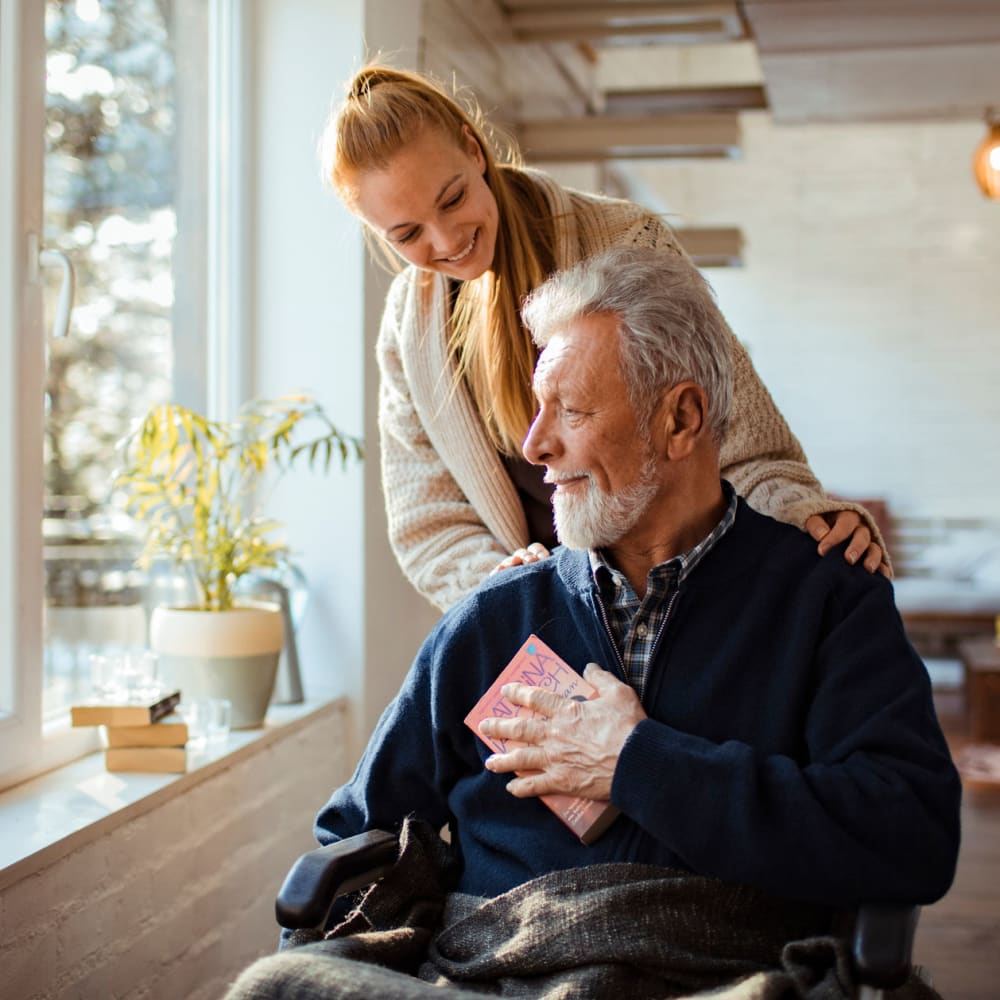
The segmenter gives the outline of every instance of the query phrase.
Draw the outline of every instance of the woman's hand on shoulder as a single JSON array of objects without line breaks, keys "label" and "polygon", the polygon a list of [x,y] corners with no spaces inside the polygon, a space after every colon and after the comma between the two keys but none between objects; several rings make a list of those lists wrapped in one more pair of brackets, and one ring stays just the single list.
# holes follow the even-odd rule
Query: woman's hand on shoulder
[{"label": "woman's hand on shoulder", "polygon": [[502,561],[491,571],[491,575],[511,567],[530,564],[543,560],[551,555],[550,551],[540,543],[534,542],[523,548],[518,549]]},{"label": "woman's hand on shoulder", "polygon": [[860,563],[869,573],[880,572],[891,579],[891,572],[881,547],[872,540],[871,532],[856,511],[849,509],[810,516],[806,521],[805,529],[818,543],[819,555],[824,556],[834,547],[846,540],[850,540],[845,550],[845,559],[853,565]]}]

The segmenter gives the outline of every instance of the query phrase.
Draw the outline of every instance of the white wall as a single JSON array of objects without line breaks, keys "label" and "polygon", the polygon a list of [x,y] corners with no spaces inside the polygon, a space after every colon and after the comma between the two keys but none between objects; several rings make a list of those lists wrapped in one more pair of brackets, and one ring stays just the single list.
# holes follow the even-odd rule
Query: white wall
[{"label": "white wall", "polygon": [[[364,421],[363,366],[362,246],[336,199],[322,188],[315,148],[334,90],[359,58],[363,3],[262,0],[256,4],[254,79],[256,94],[254,176],[255,271],[252,292],[256,331],[255,394],[272,395],[303,388],[315,394],[343,430],[361,435]],[[289,539],[310,582],[310,601],[300,641],[300,657],[311,688],[351,689],[349,675],[364,653],[354,578],[363,574],[360,540],[363,514],[362,471],[354,467],[345,474],[336,469],[327,475],[296,470],[281,483],[270,509],[289,524]]]},{"label": "white wall", "polygon": [[368,262],[357,222],[321,182],[315,150],[326,117],[345,80],[364,62],[366,48],[391,53],[396,66],[415,65],[420,0],[258,0],[256,7],[255,272],[256,394],[273,394],[306,387],[317,395],[343,430],[365,436],[368,454],[363,467],[324,476],[297,470],[280,485],[272,510],[290,525],[289,538],[309,579],[310,600],[299,644],[308,695],[324,690],[348,693],[352,703],[353,749],[358,753],[379,714],[393,694],[436,615],[405,583],[388,548],[380,481],[376,423],[377,375],[374,369],[374,346],[387,278]]},{"label": "white wall", "polygon": [[743,161],[631,166],[642,180],[655,188],[679,225],[741,225],[747,240],[745,269],[708,271],[725,312],[828,489],[852,495],[887,497],[896,513],[912,516],[998,518],[1000,505],[1000,204],[983,199],[971,178],[971,154],[985,132],[979,122],[776,127],[765,112],[743,115]]}]

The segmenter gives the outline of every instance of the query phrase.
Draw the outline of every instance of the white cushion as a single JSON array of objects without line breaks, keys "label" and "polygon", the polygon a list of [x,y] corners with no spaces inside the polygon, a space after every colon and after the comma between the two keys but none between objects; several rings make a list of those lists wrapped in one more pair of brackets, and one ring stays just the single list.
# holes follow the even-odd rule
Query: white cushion
[{"label": "white cushion", "polygon": [[995,530],[974,530],[954,531],[948,537],[924,547],[915,561],[915,568],[923,575],[958,581],[970,581],[974,579],[981,566],[989,560],[1000,557],[1000,537]]},{"label": "white cushion", "polygon": [[897,577],[893,582],[897,607],[902,613],[931,612],[951,613],[955,612],[1000,614],[1000,580],[985,582],[956,580],[936,577],[904,577]]}]

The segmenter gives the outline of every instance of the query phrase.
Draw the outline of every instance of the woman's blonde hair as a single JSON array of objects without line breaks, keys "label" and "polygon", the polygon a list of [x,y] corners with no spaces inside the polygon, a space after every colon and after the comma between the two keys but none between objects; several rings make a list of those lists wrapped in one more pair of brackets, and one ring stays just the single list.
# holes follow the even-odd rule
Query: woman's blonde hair
[{"label": "woman's blonde hair", "polygon": [[[477,279],[462,283],[452,317],[449,347],[455,359],[458,380],[465,380],[495,447],[507,454],[517,454],[535,412],[531,383],[537,352],[519,314],[521,301],[554,269],[553,228],[545,197],[521,169],[515,145],[486,124],[475,100],[463,97],[461,102],[424,75],[371,64],[358,72],[348,84],[346,97],[327,123],[321,149],[324,176],[349,208],[356,210],[356,193],[351,186],[360,171],[386,168],[395,152],[427,128],[435,128],[464,149],[470,133],[480,147],[486,164],[484,179],[496,199],[499,222],[493,266]],[[395,267],[400,268],[399,260],[381,237],[376,237]],[[499,157],[494,149],[494,141],[503,150]]]}]

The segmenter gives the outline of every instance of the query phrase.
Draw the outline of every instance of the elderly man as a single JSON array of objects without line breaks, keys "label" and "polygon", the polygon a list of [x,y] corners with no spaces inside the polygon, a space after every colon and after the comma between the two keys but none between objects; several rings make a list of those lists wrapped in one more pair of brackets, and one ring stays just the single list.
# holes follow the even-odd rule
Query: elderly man
[{"label": "elderly man", "polygon": [[[465,897],[503,898],[556,873],[646,873],[663,869],[707,877],[786,901],[837,908],[872,899],[928,903],[943,895],[952,881],[958,848],[960,786],[935,717],[926,671],[905,637],[888,579],[818,556],[808,535],[752,511],[719,476],[719,447],[729,414],[732,378],[722,319],[707,284],[690,264],[647,251],[619,249],[549,279],[525,305],[524,319],[541,351],[533,381],[539,408],[523,450],[555,486],[553,505],[560,546],[551,558],[499,573],[441,620],[422,648],[399,694],[385,713],[351,781],[335,793],[317,819],[317,836],[325,843],[371,828],[398,829],[406,816],[449,829],[456,862],[451,887]],[[521,744],[493,755],[462,720],[530,634],[538,636],[598,689],[592,701],[574,701],[522,684],[504,689],[509,700],[539,712],[538,718],[494,718],[482,722],[482,735]],[[597,841],[585,846],[537,798],[552,792],[610,801],[621,813]]]}]

